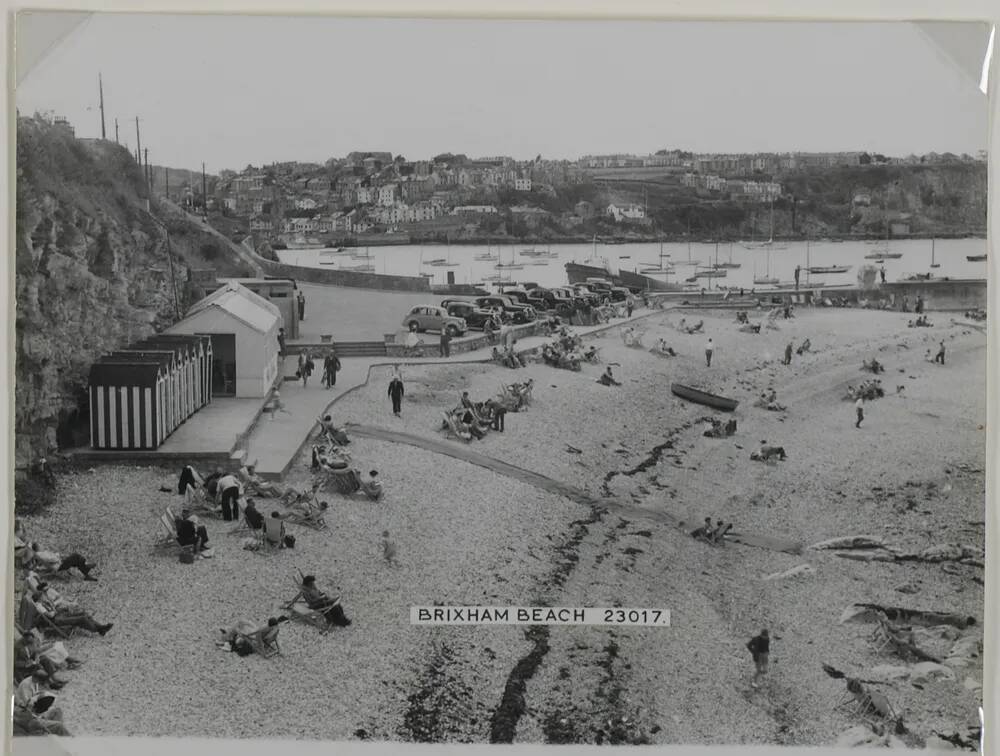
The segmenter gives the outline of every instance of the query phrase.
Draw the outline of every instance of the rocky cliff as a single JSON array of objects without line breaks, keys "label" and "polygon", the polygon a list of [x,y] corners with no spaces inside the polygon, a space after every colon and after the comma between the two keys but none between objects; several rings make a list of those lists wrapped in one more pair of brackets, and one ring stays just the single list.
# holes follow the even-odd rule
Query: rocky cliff
[{"label": "rocky cliff", "polygon": [[176,211],[149,200],[140,170],[126,149],[108,141],[80,140],[43,120],[22,118],[17,123],[16,239],[15,295],[16,299],[15,463],[21,468],[32,456],[88,441],[79,428],[87,414],[86,384],[92,360],[171,324],[201,292],[187,282],[190,269],[216,268],[220,275],[245,275],[245,266],[227,246]]}]

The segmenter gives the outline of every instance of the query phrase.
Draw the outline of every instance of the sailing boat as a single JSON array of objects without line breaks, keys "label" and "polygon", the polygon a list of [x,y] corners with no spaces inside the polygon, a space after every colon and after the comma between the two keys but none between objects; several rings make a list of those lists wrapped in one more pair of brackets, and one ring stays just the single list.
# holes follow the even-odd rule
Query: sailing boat
[{"label": "sailing boat", "polygon": [[499,252],[497,255],[493,255],[490,250],[490,244],[488,243],[487,247],[487,251],[483,253],[476,254],[473,259],[476,261],[484,261],[495,262],[499,261]]},{"label": "sailing boat", "polygon": [[734,263],[732,260],[732,254],[733,244],[730,242],[729,255],[729,261],[720,263],[717,261],[718,255],[718,244],[716,244],[716,262],[713,268],[720,269],[737,269],[741,268],[741,263]]},{"label": "sailing boat", "polygon": [[774,228],[773,197],[770,201],[770,232],[768,241],[763,242],[761,246],[776,250],[788,249],[786,245],[778,245],[774,244],[773,233]]},{"label": "sailing boat", "polygon": [[932,238],[932,242],[931,259],[930,268],[934,269],[935,268],[939,268],[940,264],[935,262],[935,240],[936,239]]},{"label": "sailing boat", "polygon": [[[502,269],[521,270],[524,268],[524,264],[519,264],[514,261],[515,253],[513,249],[511,251],[511,261],[508,265],[502,262],[498,262],[494,266],[495,269]],[[499,250],[498,255],[499,257]]]},{"label": "sailing boat", "polygon": [[755,270],[754,284],[767,285],[775,285],[779,283],[779,279],[770,275],[770,248],[767,251],[767,264],[766,275],[763,277],[757,276]]},{"label": "sailing boat", "polygon": [[643,266],[640,272],[643,274],[668,274],[675,271],[673,267],[664,265],[664,257],[669,257],[669,255],[664,255],[663,248],[663,243],[661,240],[660,244],[659,261],[659,265],[648,266]]},{"label": "sailing boat", "polygon": [[718,243],[716,243],[716,250],[715,252],[716,262],[714,266],[696,271],[693,275],[693,278],[718,278],[727,277],[728,273],[727,269],[719,269],[718,264]]},{"label": "sailing boat", "polygon": [[881,245],[874,251],[864,256],[867,259],[882,261],[889,259],[897,259],[902,257],[902,253],[894,252],[889,252],[889,224],[887,219],[886,224],[886,237],[883,245]]},{"label": "sailing boat", "polygon": [[806,270],[808,274],[825,274],[844,273],[850,270],[851,266],[811,266],[809,257],[810,247],[810,242],[808,237],[806,241],[807,246],[806,249],[807,261]]}]

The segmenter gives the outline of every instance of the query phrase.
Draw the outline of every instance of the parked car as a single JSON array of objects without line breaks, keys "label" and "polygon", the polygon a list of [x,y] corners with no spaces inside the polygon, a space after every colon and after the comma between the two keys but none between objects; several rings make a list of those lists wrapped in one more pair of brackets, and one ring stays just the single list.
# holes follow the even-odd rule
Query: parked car
[{"label": "parked car", "polygon": [[499,330],[501,323],[495,312],[477,307],[474,303],[466,301],[444,300],[441,304],[451,316],[463,319],[466,323],[469,329],[486,331],[487,324],[491,330]]},{"label": "parked car", "polygon": [[418,332],[433,331],[447,331],[452,337],[464,335],[468,327],[466,322],[463,318],[450,315],[446,308],[435,305],[422,305],[413,307],[402,321],[402,325],[411,331],[415,328]]},{"label": "parked car", "polygon": [[490,295],[488,296],[479,297],[474,300],[476,304],[483,308],[491,308],[500,307],[504,313],[512,318],[513,322],[519,324],[533,322],[536,318],[536,314],[534,308],[528,305],[517,303],[508,297],[499,295]]},{"label": "parked car", "polygon": [[509,297],[518,303],[531,306],[538,312],[543,312],[549,309],[548,303],[544,297],[539,295],[539,289],[536,288],[528,290],[521,288],[504,289],[503,295]]},{"label": "parked car", "polygon": [[613,302],[625,302],[633,293],[626,287],[622,287],[613,287],[610,292],[610,295]]}]

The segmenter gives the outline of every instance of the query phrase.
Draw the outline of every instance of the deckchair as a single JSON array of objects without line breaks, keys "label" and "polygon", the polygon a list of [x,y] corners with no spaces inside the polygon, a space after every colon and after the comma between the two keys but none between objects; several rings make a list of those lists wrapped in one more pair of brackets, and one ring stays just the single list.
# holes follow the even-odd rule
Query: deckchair
[{"label": "deckchair", "polygon": [[322,634],[326,634],[330,629],[329,624],[323,614],[317,610],[310,608],[302,598],[301,588],[296,593],[292,600],[282,605],[282,608],[289,612],[290,618],[313,626]]},{"label": "deckchair", "polygon": [[285,523],[283,519],[279,517],[265,517],[261,531],[261,548],[257,550],[260,553],[272,553],[282,548],[284,544],[285,530]]},{"label": "deckchair", "polygon": [[259,628],[251,633],[244,635],[251,645],[255,652],[266,658],[270,658],[281,653],[277,638],[278,634],[278,626]]},{"label": "deckchair", "polygon": [[323,485],[324,490],[331,490],[344,495],[351,495],[360,489],[360,483],[354,470],[349,468],[342,470],[334,470],[326,473]]},{"label": "deckchair", "polygon": [[294,512],[286,514],[285,521],[294,524],[312,528],[318,530],[323,530],[327,528],[322,510],[315,503],[314,499],[307,502],[309,509],[309,514],[302,514]]},{"label": "deckchair", "polygon": [[68,639],[75,635],[76,626],[64,627],[58,624],[51,618],[38,610],[34,602],[26,592],[20,602],[18,613],[18,625],[28,631],[32,631],[38,628],[43,633],[54,633],[64,639]]},{"label": "deckchair", "polygon": [[472,435],[469,433],[463,433],[458,427],[454,416],[448,413],[442,413],[442,416],[447,426],[449,432],[458,438],[468,443],[472,441]]},{"label": "deckchair", "polygon": [[193,544],[183,545],[178,542],[175,521],[175,517],[169,505],[165,512],[160,516],[159,520],[162,538],[154,543],[154,549],[159,551],[172,550],[193,552]]},{"label": "deckchair", "polygon": [[866,723],[874,729],[886,724],[898,726],[900,719],[885,695],[878,691],[869,690],[856,680],[849,679],[847,686],[834,708]]}]

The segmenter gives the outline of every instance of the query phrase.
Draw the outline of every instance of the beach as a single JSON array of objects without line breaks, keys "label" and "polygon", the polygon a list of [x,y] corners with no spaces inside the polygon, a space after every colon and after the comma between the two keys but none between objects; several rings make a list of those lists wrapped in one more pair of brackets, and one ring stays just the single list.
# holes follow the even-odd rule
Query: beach
[{"label": "beach", "polygon": [[[837,622],[853,602],[952,612],[983,620],[982,568],[956,564],[860,562],[805,548],[800,554],[731,542],[715,549],[686,535],[707,516],[733,523],[736,531],[805,546],[836,536],[874,535],[908,551],[948,542],[983,546],[986,388],[985,335],[930,312],[931,328],[907,328],[911,314],[805,307],[758,334],[738,332],[733,311],[662,311],[637,321],[645,347],[625,348],[616,328],[593,340],[604,362],[573,373],[536,363],[515,371],[485,363],[401,367],[406,389],[401,419],[393,416],[386,392],[392,367],[374,367],[367,385],[339,400],[331,410],[335,421],[442,441],[572,487],[566,494],[430,449],[353,434],[350,449],[356,467],[378,470],[387,492],[380,502],[328,493],[327,532],[291,526],[296,548],[265,556],[243,550],[229,523],[206,519],[216,557],[189,565],[153,552],[158,517],[167,505],[180,509],[176,470],[127,466],[81,469],[61,475],[56,506],[23,520],[30,536],[51,549],[82,552],[100,565],[99,582],[58,581],[58,590],[77,596],[100,620],[116,623],[109,636],[74,638],[69,645],[87,664],[72,673],[59,701],[72,734],[489,742],[830,745],[855,722],[834,708],[845,686],[822,671],[822,662],[859,677],[898,660],[876,655],[866,640],[873,626]],[[435,605],[655,607],[671,610],[671,627],[411,626],[410,606]],[[239,657],[216,648],[213,634],[241,619],[262,622],[295,594],[296,569],[316,575],[321,589],[339,588],[352,626],[323,636],[304,624],[282,625],[280,657]],[[918,687],[904,680],[881,687],[916,737],[977,725],[983,671],[975,667]],[[441,433],[441,412],[458,405],[462,390],[479,402],[496,394],[501,383],[534,379],[531,407],[506,416],[506,429],[466,445]],[[705,438],[705,418],[726,416],[670,394],[674,382],[738,399],[736,435]],[[845,390],[869,377],[860,364],[874,357],[884,364],[885,397],[867,403],[861,429]],[[744,644],[766,626],[771,631],[771,670],[760,690],[749,687],[753,668]],[[764,440],[787,450],[782,463],[756,463],[749,456]],[[311,479],[306,448],[285,482],[302,487]],[[788,410],[776,413],[752,406],[771,387]],[[786,343],[807,339],[811,350],[780,365]],[[399,547],[397,567],[382,559],[383,529]],[[804,563],[815,571],[802,577],[762,580]],[[647,352],[661,336],[679,355],[668,359]],[[948,351],[944,367],[924,359],[943,339]],[[704,333],[683,335],[673,325],[704,320]],[[621,387],[595,382],[609,363]],[[716,344],[711,368],[704,364],[708,337]]]}]

